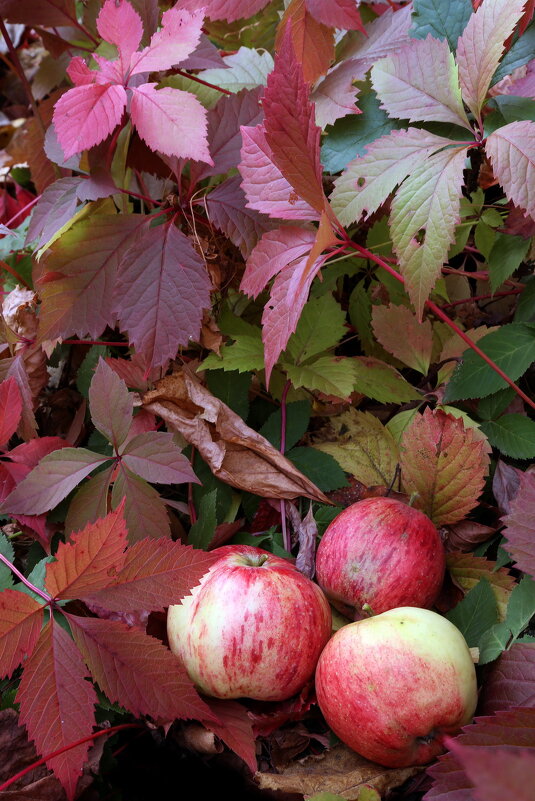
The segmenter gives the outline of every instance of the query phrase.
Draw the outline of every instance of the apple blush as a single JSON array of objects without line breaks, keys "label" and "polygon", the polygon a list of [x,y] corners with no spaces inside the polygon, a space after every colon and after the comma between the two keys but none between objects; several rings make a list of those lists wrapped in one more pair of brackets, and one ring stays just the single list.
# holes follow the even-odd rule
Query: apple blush
[{"label": "apple blush", "polygon": [[426,764],[444,751],[442,743],[443,735],[452,735],[471,720],[476,709],[477,693],[475,670],[467,644],[458,629],[445,618],[429,610],[412,607],[394,609],[344,626],[334,635],[323,651],[316,670],[316,689],[319,705],[328,724],[341,740],[364,757],[387,767],[403,767]]},{"label": "apple blush", "polygon": [[217,698],[235,698],[244,697],[267,701],[284,700],[299,692],[312,677],[320,654],[331,634],[331,615],[329,603],[319,587],[297,570],[291,562],[258,548],[242,545],[230,545],[216,549],[220,556],[200,582],[182,602],[169,608],[167,628],[171,650],[181,658],[190,677],[200,691]]},{"label": "apple blush", "polygon": [[400,606],[431,607],[437,597],[442,585],[445,569],[445,552],[438,530],[424,513],[395,499],[384,497],[374,497],[357,502],[344,510],[329,524],[318,547],[316,558],[316,579],[335,607],[344,613],[357,619],[365,617],[368,610],[375,615]]}]

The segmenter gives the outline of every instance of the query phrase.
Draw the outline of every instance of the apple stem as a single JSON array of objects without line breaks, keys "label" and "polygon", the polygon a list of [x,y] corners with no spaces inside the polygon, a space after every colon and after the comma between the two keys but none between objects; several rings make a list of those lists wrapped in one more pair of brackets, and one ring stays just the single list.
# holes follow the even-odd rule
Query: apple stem
[{"label": "apple stem", "polygon": [[419,493],[416,491],[411,494],[408,504],[409,507],[412,507],[419,496]]},{"label": "apple stem", "polygon": [[369,617],[371,617],[375,616],[375,614],[371,606],[367,603],[362,606],[362,611],[366,613]]}]

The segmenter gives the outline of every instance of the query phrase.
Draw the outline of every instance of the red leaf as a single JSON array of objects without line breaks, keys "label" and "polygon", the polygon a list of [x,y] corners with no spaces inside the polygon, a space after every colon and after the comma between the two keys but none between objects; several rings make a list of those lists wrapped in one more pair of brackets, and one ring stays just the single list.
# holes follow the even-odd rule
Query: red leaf
[{"label": "red leaf", "polygon": [[175,356],[179,345],[187,345],[191,339],[197,339],[200,332],[203,309],[210,307],[210,281],[203,261],[194,249],[190,240],[171,223],[148,229],[129,250],[123,261],[114,296],[116,309],[121,325],[128,333],[131,344],[146,357],[150,365],[159,366]]},{"label": "red leaf", "polygon": [[212,20],[218,20],[223,19],[229,22],[244,18],[248,18],[255,14],[267,5],[270,0],[181,0],[181,7],[191,10],[203,8],[207,16]]},{"label": "red leaf", "polygon": [[[97,701],[97,696],[92,684],[85,680],[88,675],[79,653],[72,640],[62,627],[52,619],[44,628],[32,656],[27,661],[16,698],[20,705],[20,721],[26,725],[29,736],[35,743],[38,751],[42,754],[50,753],[90,735],[95,724],[94,705]],[[47,761],[47,766],[52,769],[64,788],[69,800],[73,800],[83,764],[86,760],[90,743],[86,742]]]},{"label": "red leaf", "polygon": [[354,0],[333,0],[326,6],[324,0],[304,0],[308,10],[317,20],[327,26],[348,30],[358,30],[365,32],[360,15]]},{"label": "red leaf", "polygon": [[498,459],[493,478],[492,487],[493,493],[502,514],[509,514],[511,510],[511,503],[518,491],[523,473],[524,472],[506,463],[502,460]]},{"label": "red leaf", "polygon": [[88,85],[71,88],[56,102],[53,121],[58,138],[66,159],[103,141],[120,123],[127,100],[126,90],[121,86],[116,84]]},{"label": "red leaf", "polygon": [[[334,59],[334,31],[331,23],[327,26],[318,21],[308,10],[305,0],[292,0],[288,6],[281,22],[275,44],[278,53],[281,41],[291,27],[291,37],[297,60],[300,63],[305,81],[312,83],[319,77],[325,73]],[[326,14],[330,15],[330,4]]]},{"label": "red leaf", "polygon": [[5,446],[8,442],[15,432],[19,423],[22,411],[22,397],[15,378],[9,377],[0,384],[0,446]]},{"label": "red leaf", "polygon": [[93,523],[99,518],[107,516],[109,489],[116,466],[113,462],[110,467],[105,468],[83,483],[70,502],[65,524],[65,532],[79,531],[89,523]]},{"label": "red leaf", "polygon": [[167,364],[161,367],[150,369],[145,359],[139,354],[133,354],[129,360],[122,358],[106,358],[106,362],[126,384],[130,388],[146,391],[149,385],[162,377],[167,371]]},{"label": "red leaf", "polygon": [[16,380],[20,394],[22,398],[22,411],[17,428],[17,432],[20,437],[25,440],[29,440],[37,435],[37,426],[33,410],[34,406],[32,393],[24,361],[24,356],[22,352],[12,359],[5,359],[3,365],[5,372],[2,370],[2,379],[13,378]]},{"label": "red leaf", "polygon": [[5,589],[0,594],[0,677],[10,676],[18,665],[22,662],[23,658],[32,652],[40,633],[43,617],[43,606],[27,594],[11,589]]},{"label": "red leaf", "polygon": [[133,612],[141,610],[159,611],[172,604],[179,603],[200,580],[216,559],[217,555],[192,548],[166,538],[154,539],[141,540],[127,549],[125,565],[109,587],[96,592],[85,593],[85,598],[111,611],[124,612]]},{"label": "red leaf", "polygon": [[263,290],[271,279],[284,268],[309,252],[315,241],[315,231],[309,228],[288,227],[279,228],[265,234],[253,251],[247,262],[246,269],[240,285],[241,291],[256,298]]},{"label": "red leaf", "polygon": [[130,440],[122,452],[122,462],[133,472],[152,483],[175,484],[192,482],[200,483],[195,474],[187,457],[183,455],[173,440],[173,434],[168,432],[150,432],[142,433]]},{"label": "red leaf", "polygon": [[519,569],[535,577],[535,473],[525,473],[522,477],[518,491],[511,505],[511,512],[503,519],[507,527],[503,533],[507,541],[504,546],[511,555]]},{"label": "red leaf", "polygon": [[271,149],[274,162],[296,193],[321,214],[326,204],[322,183],[322,170],[320,162],[320,140],[321,130],[315,125],[313,104],[309,102],[309,88],[304,79],[302,69],[296,58],[288,28],[283,37],[279,51],[276,56],[274,69],[269,75],[263,98],[265,117],[264,123],[267,143]]},{"label": "red leaf", "polygon": [[54,599],[71,599],[90,594],[112,584],[124,565],[127,540],[127,532],[123,514],[123,504],[116,510],[92,524],[88,524],[82,531],[72,534],[68,543],[60,542],[56,554],[56,561],[47,564],[45,586]]},{"label": "red leaf", "polygon": [[126,466],[122,465],[115,480],[112,493],[112,504],[115,508],[124,497],[126,501],[124,510],[129,537],[131,543],[146,537],[157,538],[163,536],[170,536],[170,525],[165,505],[158,492],[143,479],[130,471]]},{"label": "red leaf", "polygon": [[[194,11],[190,12],[185,9],[185,4],[181,2],[180,9],[176,6],[164,12],[162,16],[162,28],[152,36],[149,46],[132,57],[130,64],[130,75],[155,71],[166,70],[180,63],[195,50],[200,38],[203,21],[203,13]],[[110,5],[115,0],[107,0]]]},{"label": "red leaf", "polygon": [[96,427],[113,446],[116,453],[121,444],[125,441],[132,422],[133,408],[133,399],[125,384],[106,362],[100,357],[89,388],[89,402],[92,421]]},{"label": "red leaf", "polygon": [[535,644],[517,642],[509,650],[504,652],[492,667],[491,673],[486,678],[482,691],[480,702],[481,711],[488,715],[510,707],[535,707]]},{"label": "red leaf", "polygon": [[251,719],[246,708],[240,703],[233,701],[210,699],[209,706],[217,717],[218,722],[205,722],[206,727],[222,740],[235,753],[243,759],[253,774],[257,771],[256,748]]},{"label": "red leaf", "polygon": [[156,722],[167,722],[176,718],[192,718],[202,720],[213,720],[214,716],[194,688],[181,663],[160,641],[122,623],[115,621],[76,617],[69,614],[67,618],[75,641],[95,680],[111,702],[120,704],[137,716],[150,715]]},{"label": "red leaf", "polygon": [[462,765],[466,773],[474,786],[473,793],[476,801],[501,801],[505,798],[513,798],[517,801],[532,801],[533,795],[533,785],[535,781],[535,751],[505,748],[496,748],[488,749],[462,746],[454,741],[450,741],[450,747],[455,757]]},{"label": "red leaf", "polygon": [[247,258],[264,233],[272,229],[276,223],[271,222],[268,218],[248,206],[244,192],[240,185],[240,179],[237,175],[224,181],[206,196],[205,202],[207,207],[210,220],[219,230],[223,231],[236,246],[240,248],[243,256]]},{"label": "red leaf", "polygon": [[69,447],[69,443],[59,437],[42,437],[33,439],[14,448],[7,454],[12,461],[18,464],[23,465],[29,470],[34,468],[44,456],[63,448]]},{"label": "red leaf", "polygon": [[48,27],[72,25],[72,21],[76,18],[76,12],[74,0],[40,0],[38,7],[33,0],[0,0],[0,13],[6,22],[19,23],[30,26],[42,25]]},{"label": "red leaf", "polygon": [[128,0],[107,0],[101,9],[96,21],[97,29],[102,38],[116,46],[119,53],[122,71],[128,68],[131,56],[138,49],[143,33],[143,28],[141,19]]}]

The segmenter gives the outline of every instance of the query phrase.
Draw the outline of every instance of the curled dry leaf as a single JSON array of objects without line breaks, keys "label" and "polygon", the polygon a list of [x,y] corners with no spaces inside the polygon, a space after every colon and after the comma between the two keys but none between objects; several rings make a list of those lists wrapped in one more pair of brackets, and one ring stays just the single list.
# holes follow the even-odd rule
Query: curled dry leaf
[{"label": "curled dry leaf", "polygon": [[4,298],[2,305],[2,314],[6,328],[8,341],[15,339],[13,354],[22,353],[23,361],[27,376],[34,408],[39,393],[48,382],[49,376],[47,370],[47,357],[41,345],[32,344],[37,336],[38,323],[37,310],[37,296],[33,291],[17,287]]},{"label": "curled dry leaf", "polygon": [[171,428],[180,432],[188,442],[195,446],[216,476],[230,485],[265,497],[288,499],[304,496],[323,503],[331,503],[326,496],[263,437],[245,424],[242,419],[220,400],[213,395],[186,369],[181,369],[159,381],[155,389],[142,395],[142,403],[145,409],[162,417]]},{"label": "curled dry leaf", "polygon": [[389,769],[370,762],[343,745],[339,745],[319,757],[313,756],[292,765],[281,774],[256,773],[255,777],[261,789],[298,793],[309,796],[319,793],[333,793],[341,796],[349,801],[356,801],[359,797],[360,790],[365,784],[383,794],[400,785],[423,769],[416,767]]},{"label": "curled dry leaf", "polygon": [[498,529],[469,520],[464,520],[455,524],[444,527],[444,543],[447,551],[456,552],[466,552],[473,551],[475,546],[489,539]]}]

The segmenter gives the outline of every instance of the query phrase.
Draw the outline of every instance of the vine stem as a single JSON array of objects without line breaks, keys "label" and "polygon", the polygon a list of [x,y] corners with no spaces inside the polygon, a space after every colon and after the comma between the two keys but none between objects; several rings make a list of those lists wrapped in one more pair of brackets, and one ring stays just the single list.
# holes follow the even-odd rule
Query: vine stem
[{"label": "vine stem", "polygon": [[12,61],[12,67],[17,74],[23,86],[36,120],[44,137],[46,130],[43,121],[41,117],[28,80],[24,72],[17,53],[6,27],[2,16],[0,14],[0,29],[11,57]]},{"label": "vine stem", "polygon": [[19,282],[29,290],[32,288],[29,285],[19,273],[5,261],[0,259],[0,267],[9,273]]},{"label": "vine stem", "polygon": [[[41,597],[46,602],[47,606],[53,602],[53,598],[49,595],[34,585],[24,577],[22,573],[0,552],[0,559],[24,584],[27,588]],[[0,789],[1,790],[3,786]]]},{"label": "vine stem", "polygon": [[227,95],[232,95],[232,92],[216,85],[208,82],[202,79],[195,75],[190,74],[182,70],[178,69],[173,71],[173,73],[192,80],[200,84],[213,89]]},{"label": "vine stem", "polygon": [[442,304],[441,308],[444,309],[472,302],[501,297],[522,294],[523,290],[519,289],[514,289],[512,290],[474,296],[454,301],[446,304]]},{"label": "vine stem", "polygon": [[[282,393],[281,400],[281,431],[280,452],[284,455],[286,443],[286,435],[287,413],[286,402],[289,391],[291,387],[291,381],[287,380]],[[280,498],[280,505],[281,521],[283,540],[283,546],[289,554],[291,550],[291,542],[289,532],[287,526],[285,500]]]},{"label": "vine stem", "polygon": [[[535,402],[527,395],[520,388],[491,358],[487,356],[469,336],[459,328],[456,323],[443,312],[434,302],[427,300],[424,304],[452,330],[500,376],[531,408],[535,409]],[[379,265],[399,281],[404,284],[404,279],[400,273],[394,269],[382,259],[374,254],[370,251],[347,238],[347,246],[352,248],[360,254]]]},{"label": "vine stem", "polygon": [[21,209],[9,220],[4,224],[8,227],[22,214],[33,206],[41,198],[41,194],[39,194]]},{"label": "vine stem", "polygon": [[0,787],[0,792],[5,790],[18,780],[39,766],[69,750],[74,748],[87,742],[93,741],[103,735],[117,732],[116,731],[133,728],[145,728],[142,724],[133,724],[122,724],[112,727],[100,730],[87,737],[83,738],[46,755],[20,771],[5,782]]}]

